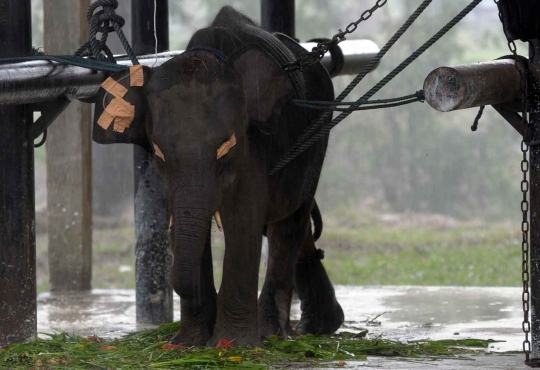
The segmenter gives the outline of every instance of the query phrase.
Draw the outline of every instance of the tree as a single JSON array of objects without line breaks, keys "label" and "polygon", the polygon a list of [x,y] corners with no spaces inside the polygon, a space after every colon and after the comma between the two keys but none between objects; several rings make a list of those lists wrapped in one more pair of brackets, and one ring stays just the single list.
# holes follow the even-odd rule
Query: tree
[{"label": "tree", "polygon": [[[519,136],[493,112],[487,110],[478,133],[472,134],[469,128],[477,111],[473,110],[444,114],[436,112],[425,104],[416,104],[397,108],[355,113],[332,132],[328,154],[317,199],[328,210],[345,206],[357,208],[368,202],[373,208],[398,212],[432,212],[466,218],[485,217],[506,218],[516,214],[519,185],[515,176],[519,170]],[[477,43],[474,35],[479,31],[497,41],[499,55],[506,54],[504,37],[494,9],[483,10],[485,28],[479,27],[472,14],[415,62],[374,98],[394,97],[408,94],[420,89],[426,74],[437,66],[492,59],[494,45]],[[375,71],[371,73],[359,91],[365,91],[436,32],[443,24],[466,5],[467,1],[434,2],[402,38]],[[411,6],[411,1],[389,4],[378,12],[357,31],[366,32],[381,45],[393,34],[420,1]],[[356,18],[360,12],[337,4],[331,9],[342,10]],[[476,60],[469,58],[473,49]],[[493,17],[493,22],[486,21],[485,17]],[[341,86],[336,84],[338,93]]]}]

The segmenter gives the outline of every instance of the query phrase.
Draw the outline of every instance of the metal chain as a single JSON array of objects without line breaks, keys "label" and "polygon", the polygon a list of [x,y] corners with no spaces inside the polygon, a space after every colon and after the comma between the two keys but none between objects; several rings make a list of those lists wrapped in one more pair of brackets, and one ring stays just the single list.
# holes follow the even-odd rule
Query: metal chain
[{"label": "metal chain", "polygon": [[[523,312],[524,316],[522,324],[522,329],[525,336],[523,343],[523,351],[525,355],[525,363],[530,366],[534,365],[530,362],[531,344],[529,340],[529,335],[531,331],[531,325],[529,319],[530,302],[529,281],[529,217],[528,219],[529,205],[528,195],[529,187],[528,175],[529,167],[529,163],[527,155],[529,150],[528,144],[522,138],[521,145],[522,157],[521,166],[521,170],[523,174],[523,178],[521,182],[521,189],[523,196],[521,203],[521,209],[523,217],[521,225],[522,239],[522,280],[523,284],[522,299]],[[517,48],[513,40],[509,38],[505,31],[509,50],[513,55],[516,63],[516,67],[520,75],[521,80],[522,98],[522,121],[527,128],[528,125],[527,115],[528,111],[528,93],[526,72],[524,67],[517,54]],[[499,10],[499,18],[504,27],[502,15],[499,5],[499,0],[494,0]]]},{"label": "metal chain", "polygon": [[360,23],[369,19],[375,11],[383,7],[387,2],[387,0],[377,0],[374,6],[364,11],[358,20],[349,24],[344,31],[340,29],[338,31],[331,39],[325,42],[321,42],[309,52],[306,53],[301,56],[295,61],[285,65],[284,70],[288,72],[298,70],[302,71],[321,60],[329,49],[343,41],[346,40],[346,35],[354,32]]}]

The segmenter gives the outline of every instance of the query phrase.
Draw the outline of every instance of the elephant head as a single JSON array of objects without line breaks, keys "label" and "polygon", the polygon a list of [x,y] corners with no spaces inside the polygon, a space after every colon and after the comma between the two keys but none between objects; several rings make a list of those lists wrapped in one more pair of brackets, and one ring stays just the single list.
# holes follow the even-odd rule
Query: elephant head
[{"label": "elephant head", "polygon": [[[222,46],[220,50],[204,46],[193,46],[181,55],[170,60],[155,69],[137,66],[111,76],[102,86],[98,95],[93,133],[93,140],[99,143],[132,143],[140,146],[155,155],[155,160],[168,186],[168,201],[173,220],[174,279],[175,290],[183,297],[191,296],[197,288],[193,284],[177,285],[179,281],[193,281],[193,277],[199,275],[200,262],[213,215],[219,223],[219,213],[224,197],[233,192],[236,183],[254,157],[264,155],[252,142],[253,137],[275,132],[284,106],[294,93],[289,77],[278,62],[258,44],[236,45],[228,33],[218,29],[203,32],[201,37],[212,40],[212,44]],[[228,55],[223,50],[232,50]]]}]

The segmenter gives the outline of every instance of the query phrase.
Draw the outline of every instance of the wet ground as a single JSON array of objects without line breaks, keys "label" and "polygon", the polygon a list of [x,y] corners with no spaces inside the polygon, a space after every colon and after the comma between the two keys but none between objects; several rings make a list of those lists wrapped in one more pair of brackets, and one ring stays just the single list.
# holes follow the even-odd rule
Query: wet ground
[{"label": "wet ground", "polygon": [[[526,369],[522,355],[506,355],[497,352],[517,351],[522,348],[523,335],[521,331],[521,294],[519,288],[414,287],[360,287],[338,286],[336,290],[338,298],[345,312],[347,322],[341,330],[354,331],[368,329],[372,337],[381,335],[385,338],[404,341],[423,339],[492,339],[502,341],[491,345],[488,354],[464,359],[433,361],[426,360],[416,361],[370,357],[367,362],[347,363],[348,368],[375,369],[465,369],[471,368],[488,369]],[[95,290],[91,292],[59,295],[45,293],[38,297],[38,332],[45,332],[57,329],[83,335],[97,335],[103,337],[117,337],[149,326],[137,326],[135,322],[135,298],[133,290]],[[299,303],[295,302],[292,312],[293,318],[299,319]],[[175,320],[179,319],[179,299],[175,299]]]}]

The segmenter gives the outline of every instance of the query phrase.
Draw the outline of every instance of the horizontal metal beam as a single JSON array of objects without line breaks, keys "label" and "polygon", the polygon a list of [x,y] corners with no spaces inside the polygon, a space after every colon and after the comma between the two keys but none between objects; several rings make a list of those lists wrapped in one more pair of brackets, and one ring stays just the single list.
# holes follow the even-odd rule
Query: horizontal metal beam
[{"label": "horizontal metal beam", "polygon": [[439,68],[431,72],[424,81],[424,88],[425,98],[430,106],[442,112],[447,112],[455,110],[477,107],[485,105],[492,105],[517,102],[521,100],[520,81],[520,75],[516,68],[514,60],[504,59],[493,61]]},{"label": "horizontal metal beam", "polygon": [[[79,67],[46,61],[33,61],[23,63],[0,65],[0,105],[16,105],[50,101],[62,96],[66,96],[70,99],[81,99],[93,97],[97,92],[106,75],[102,73]],[[374,42],[367,40],[347,40],[339,44],[345,57],[345,62],[341,75],[359,73],[380,50]],[[176,51],[138,57],[139,62],[143,65],[155,68],[174,57],[180,54],[184,51]],[[322,61],[326,68],[330,68],[331,58],[328,52]],[[302,43],[303,47],[309,50],[317,44],[311,43]],[[119,60],[118,64],[131,65],[130,60]]]}]

